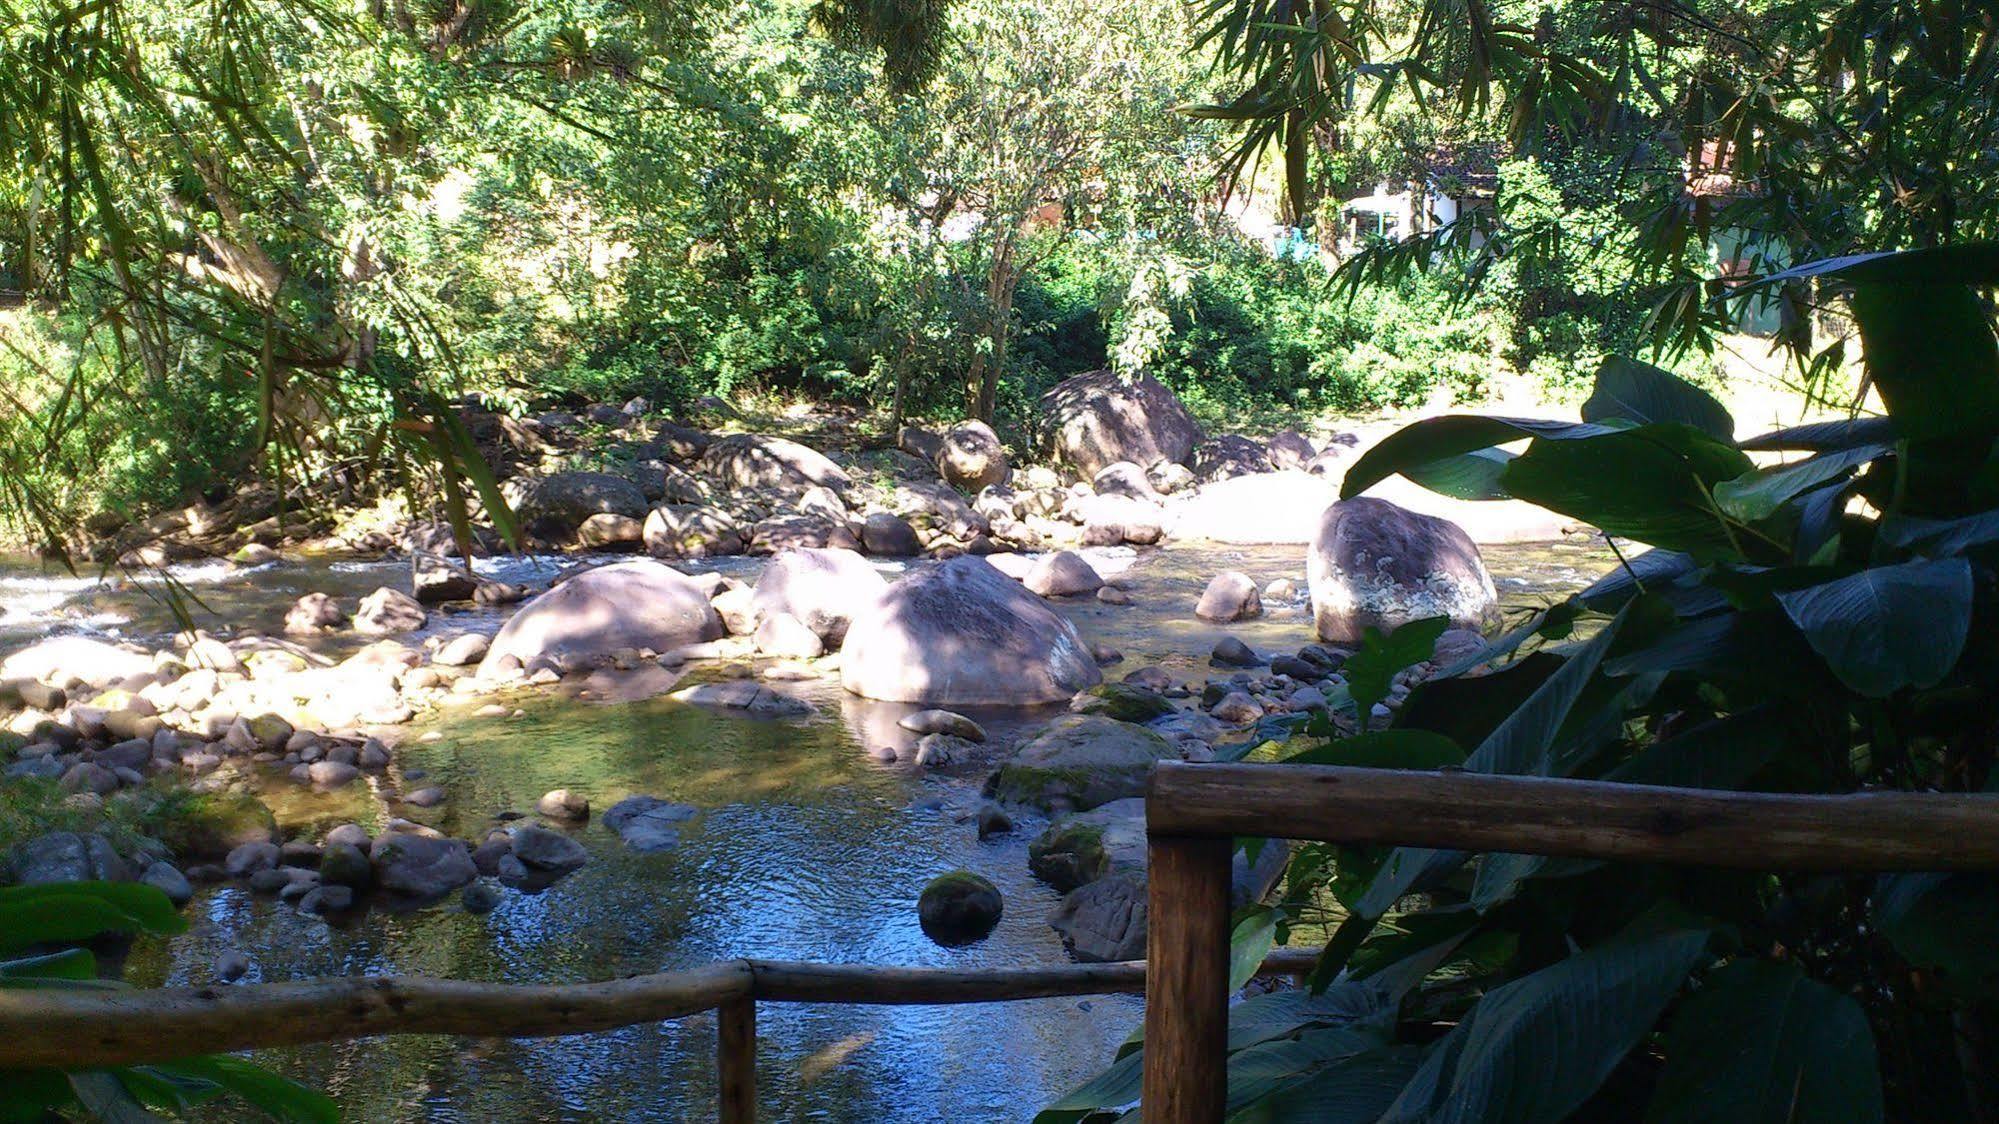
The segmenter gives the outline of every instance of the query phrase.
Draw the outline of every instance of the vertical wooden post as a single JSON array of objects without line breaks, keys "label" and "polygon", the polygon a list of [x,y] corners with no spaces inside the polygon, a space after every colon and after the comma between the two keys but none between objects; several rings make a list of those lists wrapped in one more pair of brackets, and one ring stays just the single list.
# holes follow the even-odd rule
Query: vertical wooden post
[{"label": "vertical wooden post", "polygon": [[725,1124],[755,1124],[757,1118],[755,998],[745,995],[724,1001],[718,1008],[719,1119]]},{"label": "vertical wooden post", "polygon": [[1228,838],[1152,836],[1149,843],[1147,963],[1142,1117],[1145,1124],[1220,1124],[1226,1104],[1227,982],[1229,965],[1229,902],[1232,841]]}]

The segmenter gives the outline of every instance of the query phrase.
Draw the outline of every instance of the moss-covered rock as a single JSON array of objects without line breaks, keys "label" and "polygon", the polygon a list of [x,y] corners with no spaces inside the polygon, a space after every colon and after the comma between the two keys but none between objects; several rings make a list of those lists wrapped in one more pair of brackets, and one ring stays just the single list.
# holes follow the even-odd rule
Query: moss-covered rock
[{"label": "moss-covered rock", "polygon": [[986,937],[996,926],[1003,912],[1003,902],[999,891],[989,880],[968,871],[955,870],[934,878],[922,891],[918,903],[919,919],[924,932],[940,944],[953,945],[969,943]]},{"label": "moss-covered rock", "polygon": [[1174,704],[1158,692],[1131,683],[1103,683],[1080,693],[1070,705],[1075,713],[1097,714],[1123,722],[1140,723],[1175,712]]},{"label": "moss-covered rock", "polygon": [[1171,742],[1145,728],[1099,715],[1071,714],[1058,719],[1024,746],[988,781],[988,793],[996,799],[1051,810],[1086,810],[1121,798],[1142,796],[1149,771],[1159,760],[1177,760],[1179,756]]},{"label": "moss-covered rock", "polygon": [[279,839],[274,813],[258,799],[247,793],[226,791],[194,793],[183,790],[163,790],[149,794],[152,802],[140,815],[146,831],[183,860],[216,860],[244,843],[274,843]]},{"label": "moss-covered rock", "polygon": [[1147,855],[1143,798],[1127,798],[1058,820],[1029,844],[1029,865],[1033,873],[1059,891],[1068,892],[1122,868],[1143,869]]}]

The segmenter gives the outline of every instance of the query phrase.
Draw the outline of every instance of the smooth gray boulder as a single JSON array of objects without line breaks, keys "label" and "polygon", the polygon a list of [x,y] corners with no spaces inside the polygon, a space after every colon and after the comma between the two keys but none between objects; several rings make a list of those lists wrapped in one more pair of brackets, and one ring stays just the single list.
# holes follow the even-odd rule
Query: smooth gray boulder
[{"label": "smooth gray boulder", "polygon": [[1213,577],[1206,587],[1195,608],[1196,616],[1207,621],[1232,622],[1262,616],[1261,596],[1254,581],[1239,571],[1225,571]]},{"label": "smooth gray boulder", "polygon": [[383,834],[372,843],[371,851],[376,885],[385,892],[424,902],[433,901],[474,880],[478,873],[467,847],[455,839],[430,837],[411,833],[396,832]]},{"label": "smooth gray boulder", "polygon": [[1476,546],[1464,530],[1447,520],[1406,510],[1383,499],[1359,497],[1331,504],[1322,515],[1319,532],[1308,554],[1308,579],[1317,633],[1322,640],[1346,644],[1360,643],[1369,627],[1389,632],[1411,621],[1444,615],[1457,627],[1480,630],[1496,611],[1496,592]]},{"label": "smooth gray boulder", "polygon": [[558,473],[509,483],[517,513],[530,533],[555,541],[568,541],[592,515],[608,514],[642,519],[648,508],[643,490],[629,479],[607,473],[578,471]]},{"label": "smooth gray boulder", "polygon": [[1309,440],[1294,430],[1285,430],[1271,437],[1266,444],[1267,459],[1274,469],[1307,471],[1320,452]]},{"label": "smooth gray boulder", "polygon": [[1244,476],[1271,472],[1274,467],[1265,446],[1249,438],[1236,435],[1223,435],[1201,443],[1193,452],[1190,465],[1195,478],[1203,484]]},{"label": "smooth gray boulder", "polygon": [[995,431],[985,422],[973,420],[954,425],[942,435],[935,458],[938,471],[948,483],[966,492],[975,493],[986,487],[1004,482],[1009,470],[1008,456]]},{"label": "smooth gray boulder", "polygon": [[409,594],[389,587],[381,587],[361,599],[352,621],[354,630],[367,635],[384,635],[421,629],[427,623],[428,615],[422,604]]},{"label": "smooth gray boulder", "polygon": [[799,548],[784,551],[773,558],[759,575],[751,603],[752,610],[761,617],[788,612],[817,634],[830,646],[842,642],[853,619],[870,611],[889,586],[885,579],[856,551],[840,549]]},{"label": "smooth gray boulder", "polygon": [[847,691],[869,698],[922,704],[930,707],[1023,706],[1064,702],[1076,692],[1101,681],[1101,673],[1077,630],[1034,595],[977,556],[967,555],[913,573],[888,588],[870,611],[854,620],[841,650],[842,679]]},{"label": "smooth gray boulder", "polygon": [[818,484],[843,493],[851,483],[846,473],[824,455],[801,444],[782,438],[753,434],[738,434],[714,439],[701,456],[702,468],[726,488],[741,490],[767,489],[796,496]]},{"label": "smooth gray boulder", "polygon": [[1111,462],[1128,461],[1145,468],[1164,460],[1186,464],[1201,436],[1200,429],[1176,395],[1149,373],[1130,378],[1106,369],[1072,376],[1045,393],[1038,404],[1049,442],[1056,455],[1088,479]]},{"label": "smooth gray boulder", "polygon": [[621,649],[648,649],[658,653],[723,637],[723,624],[700,583],[661,563],[640,559],[596,568],[568,579],[530,601],[495,636],[481,665],[481,674],[510,657],[528,668],[539,662],[606,659]]},{"label": "smooth gray boulder", "polygon": [[634,795],[618,802],[603,814],[602,821],[616,833],[629,849],[641,852],[665,851],[678,843],[678,825],[698,815],[699,809],[689,805],[677,804],[652,796]]},{"label": "smooth gray boulder", "polygon": [[741,527],[724,511],[704,504],[674,503],[657,507],[647,515],[642,527],[642,538],[647,552],[655,557],[698,559],[740,554],[746,549],[747,539]]},{"label": "smooth gray boulder", "polygon": [[1157,761],[1181,759],[1172,742],[1143,727],[1096,714],[1070,714],[1059,718],[1022,746],[994,775],[987,785],[988,794],[999,800],[1054,810],[1085,810],[1127,797],[1143,796],[1148,775]]},{"label": "smooth gray boulder", "polygon": [[1059,597],[1091,594],[1103,587],[1104,581],[1087,560],[1070,551],[1055,551],[1038,557],[1021,581],[1029,591],[1043,597]]},{"label": "smooth gray boulder", "polygon": [[921,538],[910,524],[900,516],[887,512],[876,512],[867,516],[861,525],[860,538],[867,552],[873,555],[888,557],[911,557],[922,553],[923,545]]},{"label": "smooth gray boulder", "polygon": [[14,848],[9,862],[15,881],[22,884],[35,884],[78,881],[130,881],[134,873],[105,836],[95,833],[53,832],[25,841]]}]

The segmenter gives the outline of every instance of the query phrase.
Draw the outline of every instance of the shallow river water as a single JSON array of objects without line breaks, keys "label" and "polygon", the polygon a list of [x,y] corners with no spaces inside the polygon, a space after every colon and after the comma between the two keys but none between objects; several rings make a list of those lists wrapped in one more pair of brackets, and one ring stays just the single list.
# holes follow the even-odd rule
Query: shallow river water
[{"label": "shallow river water", "polygon": [[[585,867],[540,893],[507,892],[498,910],[480,917],[447,903],[411,913],[367,912],[337,927],[231,885],[205,888],[189,908],[190,932],[134,949],[129,974],[140,985],[205,985],[220,952],[245,952],[252,981],[367,974],[413,974],[508,982],[579,982],[745,957],[914,966],[997,967],[1065,963],[1067,956],[1047,920],[1059,897],[1027,872],[1026,845],[1042,825],[1024,818],[1013,833],[980,843],[971,820],[981,773],[920,775],[866,757],[895,715],[824,682],[782,687],[819,705],[813,720],[773,722],[733,717],[662,699],[620,705],[544,697],[513,718],[474,718],[465,706],[427,721],[442,738],[399,750],[399,770],[424,770],[451,798],[431,812],[395,811],[476,838],[502,810],[524,810],[552,787],[582,791],[599,811],[630,793],[651,794],[702,808],[671,851],[634,854],[595,821],[577,832],[592,857]],[[1135,997],[1087,997],[956,1007],[762,1006],[759,1012],[761,1101],[766,1119],[848,1121],[1020,1121],[1099,1070],[1140,1019]],[[592,1035],[540,1040],[381,1039],[266,1053],[263,1060],[337,1095],[350,1121],[697,1120],[714,1117],[713,1014]],[[1100,569],[1129,577],[1132,605],[1063,604],[1086,637],[1127,654],[1111,675],[1154,662],[1189,680],[1204,676],[1207,650],[1226,631],[1263,650],[1294,649],[1312,638],[1305,605],[1269,605],[1265,619],[1227,628],[1196,620],[1190,610],[1208,576],[1223,568],[1304,583],[1302,547],[1180,547],[1089,552]],[[165,606],[142,589],[53,576],[23,562],[0,560],[0,653],[46,632],[86,630],[155,640],[174,628]],[[222,621],[274,632],[290,600],[313,589],[350,597],[405,578],[398,563],[317,563],[237,571],[221,563],[176,569],[176,578]],[[929,877],[957,867],[985,874],[1004,894],[1005,916],[991,938],[962,949],[939,948],[919,930],[914,899]],[[1608,553],[1583,544],[1484,548],[1506,604],[1524,610],[1581,587],[1611,565]],[[373,829],[390,813],[363,785],[320,797],[278,783],[265,792],[287,826],[359,821]],[[995,758],[1048,716],[985,714]],[[546,579],[564,559],[500,559],[479,568],[510,580]],[[487,611],[432,617],[436,631],[494,630],[499,616]],[[723,560],[717,567],[750,578],[757,560]]]}]

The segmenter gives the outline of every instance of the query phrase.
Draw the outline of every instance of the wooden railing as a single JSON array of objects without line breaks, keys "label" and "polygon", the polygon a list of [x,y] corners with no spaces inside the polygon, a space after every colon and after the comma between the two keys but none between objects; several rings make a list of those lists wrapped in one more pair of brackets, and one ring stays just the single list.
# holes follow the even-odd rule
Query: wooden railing
[{"label": "wooden railing", "polygon": [[[1837,796],[1751,794],[1542,778],[1326,767],[1165,763],[1153,771],[1147,801],[1150,861],[1148,961],[1001,970],[922,969],[744,960],[598,983],[524,986],[415,978],[347,978],[253,985],[100,992],[0,991],[0,1069],[103,1066],[165,1060],[196,1044],[205,1051],[231,1051],[395,1034],[439,1034],[489,1038],[569,1035],[717,1011],[720,1120],[743,1124],[756,1120],[756,1007],[758,1003],[955,1004],[1108,993],[1146,994],[1143,1112],[1147,1124],[1216,1124],[1225,1108],[1231,858],[1235,836],[1256,836],[1786,871],[1943,871],[1999,868],[1999,795],[1877,793]],[[1302,975],[1314,965],[1318,950],[1288,950],[1268,958],[1259,975]]]},{"label": "wooden railing", "polygon": [[1142,1109],[1146,1124],[1216,1124],[1223,1119],[1226,1096],[1230,860],[1235,836],[1264,836],[1358,844],[1399,845],[1779,871],[1943,871],[1999,868],[1999,795],[1890,793],[1814,796],[1737,793],[1546,778],[1330,767],[1166,763],[1155,769],[1148,789],[1149,922]]},{"label": "wooden railing", "polygon": [[[583,984],[513,985],[408,977],[336,978],[296,982],[140,990],[65,992],[0,989],[0,1069],[50,1067],[83,1068],[162,1061],[198,1050],[224,1052],[397,1034],[435,1034],[489,1038],[543,1037],[587,1033],[717,1010],[718,1117],[727,1124],[752,1124],[756,1119],[756,1005],[761,1002],[897,1005],[961,1004],[1145,991],[1147,966],[1143,961],[991,970],[923,969],[736,959],[683,971]],[[1316,960],[1317,950],[1279,951],[1263,963],[1259,975],[1303,975]]]}]

